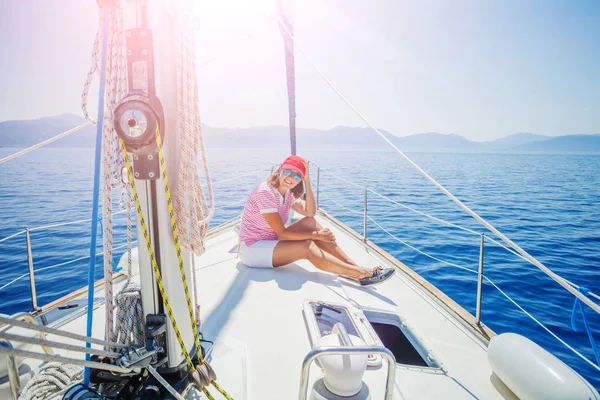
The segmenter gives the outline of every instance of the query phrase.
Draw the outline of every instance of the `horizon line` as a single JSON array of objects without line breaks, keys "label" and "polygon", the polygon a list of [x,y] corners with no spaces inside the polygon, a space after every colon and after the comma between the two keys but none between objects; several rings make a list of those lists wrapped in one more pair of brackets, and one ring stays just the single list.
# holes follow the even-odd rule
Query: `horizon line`
[{"label": "horizon line", "polygon": [[[378,128],[383,132],[394,136],[398,138],[405,138],[418,135],[431,134],[436,134],[446,136],[457,136],[474,143],[485,143],[503,139],[511,136],[527,134],[532,135],[543,136],[549,138],[555,138],[569,136],[591,136],[600,135],[600,133],[566,133],[554,135],[544,134],[527,131],[521,131],[512,133],[496,138],[483,141],[470,139],[457,133],[444,133],[437,131],[426,131],[400,136],[389,131],[383,128]],[[204,127],[218,129],[241,130],[247,129],[266,128],[278,128],[289,129],[289,126],[277,124],[267,125],[243,126],[237,126],[233,127],[225,126],[217,126],[202,122],[200,124]],[[83,121],[86,119],[81,115],[70,112],[65,113],[28,119],[9,119],[0,121],[0,124],[7,122],[14,122],[35,121],[45,119],[49,119],[66,116],[79,118]],[[355,129],[363,129],[372,130],[372,128],[365,126],[356,126],[338,125],[328,128],[303,127],[296,125],[297,129],[317,130],[326,132],[340,128]]]}]

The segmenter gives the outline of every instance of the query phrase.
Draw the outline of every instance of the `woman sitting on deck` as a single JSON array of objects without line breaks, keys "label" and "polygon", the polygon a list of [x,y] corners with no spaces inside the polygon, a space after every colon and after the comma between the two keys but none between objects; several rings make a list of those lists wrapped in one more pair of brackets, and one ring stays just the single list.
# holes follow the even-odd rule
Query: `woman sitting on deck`
[{"label": "woman sitting on deck", "polygon": [[[393,275],[394,269],[376,267],[372,269],[360,266],[350,259],[339,247],[332,232],[318,223],[314,217],[316,213],[316,205],[309,179],[309,167],[307,162],[298,156],[290,156],[283,163],[268,179],[257,186],[251,193],[244,207],[239,236],[240,246],[239,257],[242,263],[250,267],[267,268],[283,266],[301,259],[307,259],[319,269],[358,281],[363,286],[371,285],[383,282]],[[289,218],[290,208],[306,217],[289,226],[284,225]],[[306,200],[300,199],[306,188]]]}]

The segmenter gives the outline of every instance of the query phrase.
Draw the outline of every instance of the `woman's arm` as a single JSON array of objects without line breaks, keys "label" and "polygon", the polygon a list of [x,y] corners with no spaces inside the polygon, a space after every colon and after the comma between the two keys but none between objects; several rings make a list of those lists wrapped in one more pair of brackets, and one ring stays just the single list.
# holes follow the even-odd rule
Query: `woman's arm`
[{"label": "woman's arm", "polygon": [[309,164],[305,160],[306,172],[304,182],[305,189],[306,195],[306,200],[298,200],[292,205],[292,209],[297,212],[305,216],[310,217],[315,217],[317,208],[315,200],[310,181],[309,170]]},{"label": "woman's arm", "polygon": [[263,216],[267,222],[276,233],[281,240],[286,240],[290,241],[297,240],[307,240],[307,239],[324,241],[329,242],[334,242],[333,234],[327,230],[307,232],[296,232],[287,230],[281,219],[280,215],[277,213],[264,213]]},{"label": "woman's arm", "polygon": [[306,212],[304,215],[310,217],[314,217],[316,214],[316,204],[310,181],[309,168],[308,162],[306,162],[306,172],[304,182],[306,194],[306,199],[304,203],[304,208]]}]

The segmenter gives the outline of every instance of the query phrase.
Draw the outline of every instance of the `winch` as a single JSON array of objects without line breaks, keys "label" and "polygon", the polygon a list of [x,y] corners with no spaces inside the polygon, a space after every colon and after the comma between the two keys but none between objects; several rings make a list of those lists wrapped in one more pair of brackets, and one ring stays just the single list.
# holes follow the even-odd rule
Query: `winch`
[{"label": "winch", "polygon": [[114,126],[117,133],[129,152],[133,154],[134,173],[135,179],[148,180],[157,180],[160,176],[156,138],[157,131],[164,140],[165,124],[165,119],[162,105],[155,92],[154,57],[152,33],[143,23],[141,28],[135,28],[126,31],[127,64],[128,76],[128,93],[114,109]]}]

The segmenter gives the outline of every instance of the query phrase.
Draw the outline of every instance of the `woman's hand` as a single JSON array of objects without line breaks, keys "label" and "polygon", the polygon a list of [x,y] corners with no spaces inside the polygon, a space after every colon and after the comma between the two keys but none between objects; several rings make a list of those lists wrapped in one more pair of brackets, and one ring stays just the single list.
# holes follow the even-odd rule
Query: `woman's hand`
[{"label": "woman's hand", "polygon": [[[304,215],[309,217],[313,217],[316,215],[317,209],[315,198],[313,193],[312,186],[310,179],[309,163],[306,159],[302,159],[303,163],[304,161],[305,169],[304,183],[305,195],[306,195],[304,207],[305,211]],[[317,239],[321,240],[330,241],[324,239]]]},{"label": "woman's hand", "polygon": [[331,231],[327,228],[324,228],[314,233],[314,240],[318,240],[332,243],[335,242],[335,237]]},{"label": "woman's hand", "polygon": [[304,163],[305,167],[305,175],[304,179],[305,181],[309,181],[310,179],[309,167],[309,163],[306,159],[302,159]]}]

